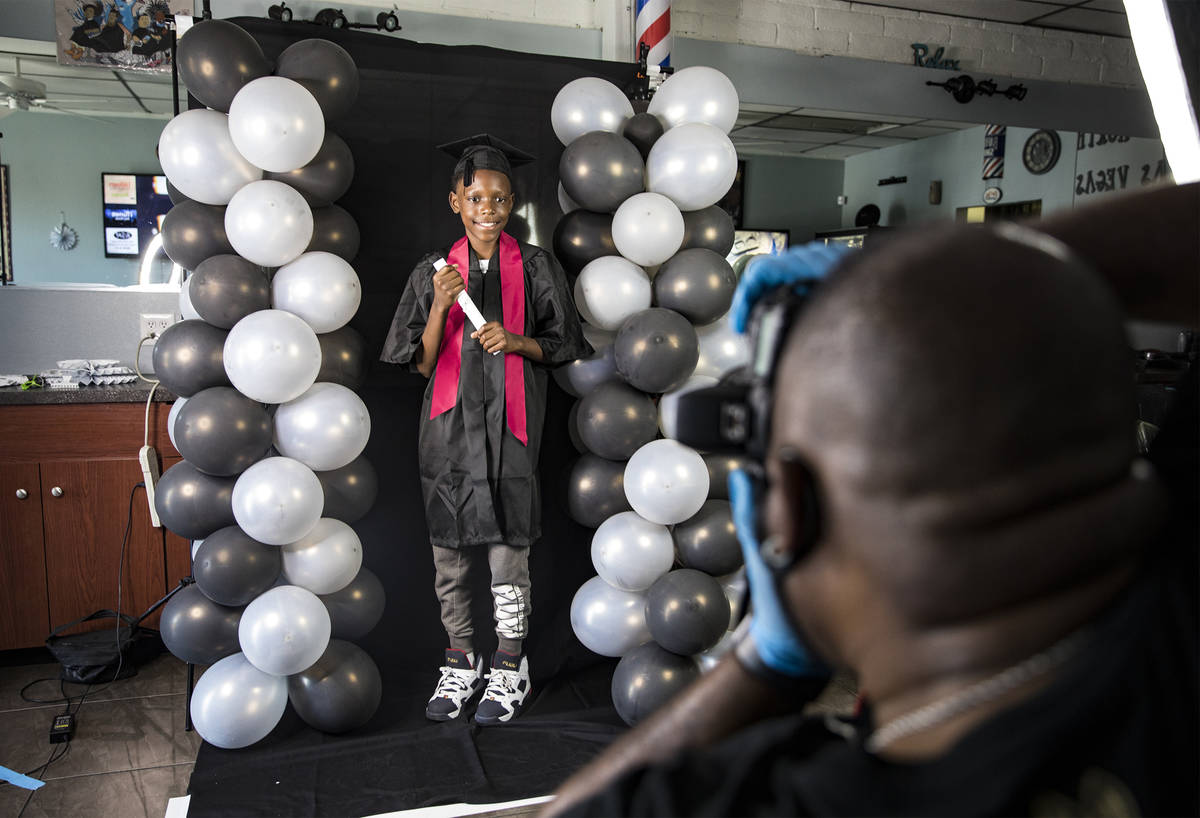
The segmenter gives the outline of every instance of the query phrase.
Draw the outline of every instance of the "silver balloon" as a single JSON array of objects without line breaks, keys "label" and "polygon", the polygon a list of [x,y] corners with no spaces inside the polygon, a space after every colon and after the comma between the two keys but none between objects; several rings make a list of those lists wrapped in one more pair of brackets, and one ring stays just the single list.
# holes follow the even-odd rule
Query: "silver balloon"
[{"label": "silver balloon", "polygon": [[599,351],[612,346],[616,335],[616,330],[608,330],[601,328],[585,321],[580,324],[585,339],[594,350]]},{"label": "silver balloon", "polygon": [[239,476],[233,488],[232,497],[233,514],[237,523],[247,535],[261,542],[273,545],[282,545],[297,541],[311,532],[321,517],[325,498],[320,482],[311,469],[298,461],[285,457],[268,457],[251,466]]},{"label": "silver balloon", "polygon": [[602,384],[620,379],[617,374],[613,347],[611,343],[586,356],[553,369],[554,380],[567,392],[575,397],[583,397]]},{"label": "silver balloon", "polygon": [[731,611],[730,624],[730,629],[734,631],[742,620],[745,605],[747,601],[747,590],[748,584],[745,568],[743,567],[730,574],[717,578],[729,602]]},{"label": "silver balloon", "polygon": [[352,528],[342,521],[323,517],[310,532],[299,540],[282,546],[282,573],[287,582],[318,594],[331,594],[343,588],[353,580],[361,567],[363,557],[361,541]]},{"label": "silver balloon", "polygon": [[187,402],[189,398],[185,397],[179,397],[172,405],[168,414],[167,427],[169,438],[173,446],[178,449],[174,427],[180,411]]},{"label": "silver balloon", "polygon": [[207,109],[194,109],[182,113],[170,120],[164,128],[158,143],[158,158],[170,182],[188,198],[208,205],[224,205],[229,203],[238,189],[262,178],[262,170],[249,162],[239,153],[231,138],[227,114]]},{"label": "silver balloon", "polygon": [[708,123],[728,134],[736,122],[739,109],[739,98],[733,83],[721,72],[713,68],[704,66],[691,66],[677,71],[666,79],[656,91],[646,111],[658,117],[668,129],[687,123]]},{"label": "silver balloon", "polygon": [[737,152],[728,136],[717,127],[704,123],[688,123],[669,129],[654,145],[646,161],[647,183],[648,190],[664,195],[673,201],[681,211],[699,210],[713,205],[727,193],[735,179],[737,168]]},{"label": "silver balloon", "polygon": [[331,630],[331,622],[327,609],[317,596],[304,588],[288,585],[282,585],[266,591],[245,607],[239,626],[239,643],[247,659],[255,667],[264,672],[279,676],[286,676],[303,671],[317,661],[328,646]]},{"label": "silver balloon", "polygon": [[560,210],[565,214],[579,209],[579,206],[566,192],[561,181],[557,185],[557,193]]},{"label": "silver balloon", "polygon": [[336,383],[317,382],[299,396],[279,406],[275,414],[275,446],[281,455],[298,460],[315,471],[327,471],[340,468],[348,464],[361,454],[370,436],[371,426],[369,413],[362,399],[349,388]]},{"label": "silver balloon", "polygon": [[584,77],[569,82],[560,89],[552,103],[551,122],[554,131],[562,145],[567,145],[583,134],[593,131],[605,131],[619,134],[625,120],[633,116],[633,107],[625,93],[613,83],[597,77]]},{"label": "silver balloon", "polygon": [[190,710],[195,729],[206,742],[223,749],[235,749],[248,746],[266,737],[281,719],[288,702],[287,680],[283,676],[269,674],[252,665],[243,653],[237,653],[220,660],[207,669],[197,682],[193,692]]},{"label": "silver balloon", "polygon": [[183,320],[201,319],[200,315],[195,309],[191,301],[190,294],[190,287],[193,277],[189,275],[183,282],[181,286],[179,302],[180,312]]},{"label": "silver balloon", "polygon": [[650,307],[652,289],[650,281],[644,270],[632,262],[619,256],[603,256],[587,264],[580,273],[574,285],[574,296],[577,307],[587,323],[605,330],[616,331],[627,317]]},{"label": "silver balloon", "polygon": [[314,222],[311,208],[300,193],[286,183],[270,180],[260,180],[246,185],[237,191],[228,202],[225,214],[225,230],[230,243],[239,255],[255,264],[266,267],[279,267],[295,260],[306,250],[313,236]]},{"label": "silver balloon", "polygon": [[599,576],[611,585],[624,591],[644,591],[671,568],[674,561],[674,547],[672,535],[666,526],[650,522],[631,511],[616,514],[604,521],[593,535],[591,546],[591,558]]},{"label": "silver balloon", "polygon": [[313,385],[321,367],[321,346],[316,334],[301,318],[283,310],[262,310],[244,317],[230,330],[225,341],[223,359],[225,371],[234,387],[247,396],[262,403],[284,403],[298,397]]},{"label": "silver balloon", "polygon": [[646,266],[659,265],[671,258],[680,248],[684,235],[684,219],[678,208],[669,198],[657,193],[647,192],[633,195],[620,204],[613,217],[612,230],[614,242],[621,255],[638,265]]},{"label": "silver balloon", "polygon": [[361,286],[354,268],[346,261],[331,252],[308,252],[276,270],[271,282],[272,304],[276,309],[285,310],[299,316],[319,334],[331,332],[344,326],[357,312],[361,299]]},{"label": "silver balloon", "polygon": [[637,450],[626,465],[624,487],[632,508],[646,519],[664,525],[673,525],[691,518],[703,505],[710,489],[708,471],[703,459],[696,451],[676,441],[663,439],[649,442]]},{"label": "silver balloon", "polygon": [[316,98],[300,83],[285,77],[268,76],[253,80],[241,88],[234,97],[229,109],[229,125],[231,137],[239,152],[255,166],[271,172],[291,172],[309,163],[320,149],[325,137],[325,120]]},{"label": "silver balloon", "polygon": [[730,652],[738,640],[737,631],[731,629],[712,647],[695,655],[696,664],[702,673],[706,673],[712,670],[725,655]]},{"label": "silver balloon", "polygon": [[735,369],[749,365],[751,361],[751,350],[748,336],[735,332],[727,315],[708,325],[696,328],[700,354],[692,376],[705,375],[718,378]]},{"label": "silver balloon", "polygon": [[613,657],[621,656],[633,648],[651,640],[645,614],[645,593],[624,591],[613,587],[598,576],[587,580],[578,590],[572,600],[570,615],[573,631],[585,647],[598,654]]}]

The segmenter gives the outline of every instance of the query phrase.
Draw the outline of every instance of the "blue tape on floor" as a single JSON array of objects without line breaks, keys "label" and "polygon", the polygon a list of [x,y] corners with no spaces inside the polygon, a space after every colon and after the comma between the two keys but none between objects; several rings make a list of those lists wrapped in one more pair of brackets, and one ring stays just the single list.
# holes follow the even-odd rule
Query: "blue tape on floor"
[{"label": "blue tape on floor", "polygon": [[4,781],[29,790],[36,790],[44,786],[44,782],[27,776],[5,767],[0,766],[0,781]]}]

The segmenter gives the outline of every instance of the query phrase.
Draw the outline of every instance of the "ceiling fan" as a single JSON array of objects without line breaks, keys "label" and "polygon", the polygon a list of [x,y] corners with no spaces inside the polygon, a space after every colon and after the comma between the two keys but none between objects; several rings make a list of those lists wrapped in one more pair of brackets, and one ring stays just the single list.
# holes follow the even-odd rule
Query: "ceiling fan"
[{"label": "ceiling fan", "polygon": [[[45,84],[37,80],[21,75],[19,58],[14,58],[15,66],[15,74],[0,74],[0,117],[6,113],[19,110],[24,111],[44,109],[86,118],[99,122],[106,121],[80,112],[62,108],[48,101]],[[81,102],[86,100],[56,99],[55,102],[64,103]]]}]

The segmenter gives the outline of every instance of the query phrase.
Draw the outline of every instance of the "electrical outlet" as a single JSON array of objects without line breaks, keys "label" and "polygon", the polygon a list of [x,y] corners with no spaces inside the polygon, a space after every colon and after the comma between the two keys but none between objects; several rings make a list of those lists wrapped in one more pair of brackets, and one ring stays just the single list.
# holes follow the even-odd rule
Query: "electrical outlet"
[{"label": "electrical outlet", "polygon": [[170,313],[144,313],[139,315],[139,339],[148,337],[155,338],[159,337],[171,324],[175,323],[175,316]]}]

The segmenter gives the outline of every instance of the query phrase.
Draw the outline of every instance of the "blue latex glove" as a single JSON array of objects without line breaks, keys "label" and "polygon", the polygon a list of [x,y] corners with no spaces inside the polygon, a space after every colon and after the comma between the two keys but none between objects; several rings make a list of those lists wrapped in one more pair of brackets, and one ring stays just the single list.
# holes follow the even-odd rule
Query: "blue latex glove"
[{"label": "blue latex glove", "polygon": [[743,470],[735,470],[729,474],[728,485],[733,518],[745,563],[752,607],[749,635],[761,663],[775,673],[793,679],[830,676],[828,668],[806,648],[787,615],[771,572],[761,556],[759,542],[755,533],[755,502],[753,486],[748,475]]},{"label": "blue latex glove", "polygon": [[827,274],[851,249],[843,245],[826,245],[820,242],[811,242],[778,255],[758,256],[750,261],[735,291],[731,307],[731,318],[734,329],[741,334],[745,332],[754,305],[764,294],[786,284],[795,284],[798,294],[806,294],[813,284],[823,279]]}]

